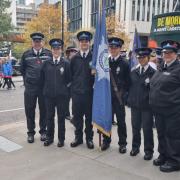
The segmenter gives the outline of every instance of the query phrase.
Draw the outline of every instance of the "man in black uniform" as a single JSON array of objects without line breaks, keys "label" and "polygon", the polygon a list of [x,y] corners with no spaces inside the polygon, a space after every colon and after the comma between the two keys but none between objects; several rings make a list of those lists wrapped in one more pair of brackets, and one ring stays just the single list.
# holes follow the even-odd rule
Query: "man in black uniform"
[{"label": "man in black uniform", "polygon": [[142,126],[144,137],[144,150],[145,154],[144,156],[144,160],[151,160],[153,156],[154,141],[153,140],[153,116],[152,111],[150,107],[149,102],[150,80],[154,74],[155,73],[155,69],[148,64],[152,50],[149,48],[139,48],[135,50],[137,58],[139,62],[139,66],[131,71],[131,81],[129,89],[128,100],[128,104],[131,108],[131,112],[132,134],[132,149],[130,153],[131,156],[135,156],[139,153],[139,149],[141,144],[141,124]]},{"label": "man in black uniform", "polygon": [[41,33],[34,33],[29,36],[32,38],[32,48],[28,50],[23,54],[21,62],[21,72],[23,77],[25,88],[24,96],[25,112],[26,115],[28,132],[27,131],[28,137],[27,141],[30,143],[34,143],[35,127],[35,111],[37,99],[39,99],[38,100],[40,115],[39,123],[40,129],[39,133],[41,134],[41,141],[44,141],[46,137],[46,113],[45,108],[44,99],[40,85],[40,73],[42,66],[43,62],[50,59],[52,55],[50,51],[46,49],[43,48],[44,43],[43,41],[44,35]]},{"label": "man in black uniform", "polygon": [[57,107],[58,127],[58,147],[62,147],[64,146],[65,134],[65,119],[67,107],[68,99],[68,86],[70,82],[71,78],[70,71],[70,64],[68,61],[61,57],[62,48],[64,43],[61,39],[58,39],[54,38],[56,39],[51,39],[49,43],[52,49],[52,52],[53,56],[52,61],[46,61],[43,65],[41,73],[41,77],[43,90],[43,95],[45,96],[45,100],[47,113],[47,135],[45,143],[44,141],[44,146],[48,146],[53,143],[54,139],[54,129],[55,127],[54,122],[55,110]]},{"label": "man in black uniform", "polygon": [[71,147],[75,147],[83,143],[83,117],[85,114],[85,126],[86,142],[87,146],[90,150],[94,148],[93,139],[92,115],[92,108],[93,92],[93,88],[94,78],[91,74],[91,68],[92,54],[90,50],[90,42],[92,38],[92,34],[90,32],[86,31],[82,31],[77,34],[77,38],[79,42],[80,51],[71,59],[71,63],[72,85],[72,106],[73,114],[74,118],[73,118],[75,129],[75,140],[71,143]]},{"label": "man in black uniform", "polygon": [[[118,141],[119,147],[119,152],[123,154],[127,152],[126,147],[127,143],[126,141],[127,135],[125,117],[125,111],[124,98],[126,95],[129,87],[130,79],[130,73],[128,64],[121,56],[121,48],[124,43],[125,42],[121,39],[117,37],[113,37],[108,39],[109,45],[109,52],[110,54],[109,63],[111,70],[110,75],[111,79],[111,83],[112,103],[112,110],[115,115],[116,113],[117,120],[117,124],[118,128],[117,130],[119,138],[119,143]],[[111,138],[108,137],[104,135],[103,143],[101,149],[103,151],[110,147]]]},{"label": "man in black uniform", "polygon": [[164,172],[170,172],[180,170],[180,63],[177,59],[177,52],[180,47],[180,43],[170,40],[168,40],[161,43],[162,49],[163,58],[164,62],[156,73],[155,73],[150,82],[150,103],[152,107],[155,114],[155,120],[157,129],[158,137],[158,145],[159,157],[152,162],[156,166],[160,166],[160,170]]}]

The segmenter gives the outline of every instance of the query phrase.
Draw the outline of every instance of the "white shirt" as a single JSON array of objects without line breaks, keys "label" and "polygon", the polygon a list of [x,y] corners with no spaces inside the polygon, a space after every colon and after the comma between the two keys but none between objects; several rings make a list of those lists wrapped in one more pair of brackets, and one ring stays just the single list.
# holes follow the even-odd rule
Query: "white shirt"
[{"label": "white shirt", "polygon": [[177,60],[174,60],[169,63],[166,63],[166,61],[164,65],[167,64],[167,68],[168,67],[176,61]]},{"label": "white shirt", "polygon": [[112,57],[110,54],[111,61],[113,58],[115,62],[118,58],[119,58],[121,54],[120,53],[115,57]]},{"label": "white shirt", "polygon": [[85,58],[86,58],[89,52],[89,48],[87,51],[83,52],[83,51],[80,50],[81,57],[83,57],[83,55],[85,52]]},{"label": "white shirt", "polygon": [[33,48],[34,54],[35,52],[36,56],[39,51],[39,55],[42,51],[42,47],[38,52],[37,50]]},{"label": "white shirt", "polygon": [[[146,72],[147,68],[148,70],[149,64],[148,64],[144,66],[144,72],[143,73]],[[143,68],[140,64],[139,68],[140,66],[140,73],[142,73],[142,67]]]},{"label": "white shirt", "polygon": [[59,63],[61,58],[60,56],[57,58],[55,58],[53,55],[53,61],[55,65],[55,60],[57,60],[57,63]]}]

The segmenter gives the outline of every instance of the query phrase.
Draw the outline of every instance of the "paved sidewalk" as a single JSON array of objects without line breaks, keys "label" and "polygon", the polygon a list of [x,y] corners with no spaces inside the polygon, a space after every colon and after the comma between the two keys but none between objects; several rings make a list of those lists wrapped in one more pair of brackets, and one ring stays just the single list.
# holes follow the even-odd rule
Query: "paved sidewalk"
[{"label": "paved sidewalk", "polygon": [[[74,128],[69,121],[66,121],[66,136],[65,147],[59,149],[56,145],[58,141],[56,137],[54,144],[48,147],[44,147],[42,142],[39,139],[39,134],[36,134],[35,144],[28,144],[26,141],[26,126],[25,122],[13,123],[0,126],[0,136],[7,138],[7,139],[16,143],[22,147],[21,149],[8,153],[4,151],[0,150],[0,179],[3,180],[75,180],[100,180],[98,179],[107,180],[176,180],[180,180],[180,172],[170,173],[172,174],[161,173],[158,168],[153,166],[151,161],[148,162],[143,160],[143,146],[141,152],[137,157],[130,157],[129,154],[131,147],[131,129],[130,125],[129,108],[128,110],[127,124],[128,128],[128,151],[124,156],[118,152],[116,126],[113,129],[113,140],[110,149],[105,152],[101,152],[98,147],[98,136],[96,131],[94,141],[96,146],[94,150],[87,149],[85,143],[77,148],[71,148],[69,144],[73,140],[74,136],[73,132]],[[157,149],[157,139],[155,133],[156,147]],[[155,153],[154,157],[157,157],[158,153]]]}]

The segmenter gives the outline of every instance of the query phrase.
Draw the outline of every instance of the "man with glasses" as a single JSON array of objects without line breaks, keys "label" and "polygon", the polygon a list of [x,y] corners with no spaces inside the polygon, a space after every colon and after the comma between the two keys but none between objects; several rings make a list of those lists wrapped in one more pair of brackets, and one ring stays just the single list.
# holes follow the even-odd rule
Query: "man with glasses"
[{"label": "man with glasses", "polygon": [[29,144],[34,142],[35,128],[35,115],[36,103],[38,99],[39,109],[39,115],[40,113],[39,122],[40,129],[39,133],[41,134],[40,140],[45,142],[46,136],[46,113],[44,99],[40,85],[40,74],[43,62],[51,59],[51,52],[43,47],[44,45],[44,36],[42,33],[36,32],[30,35],[30,36],[32,40],[32,48],[23,53],[23,55],[21,61],[21,71],[23,78],[25,87],[24,98],[25,111],[27,122],[28,136],[27,140]]},{"label": "man with glasses", "polygon": [[152,107],[155,114],[155,119],[158,137],[158,145],[159,157],[152,162],[156,166],[160,166],[160,171],[165,172],[171,172],[175,171],[180,170],[180,63],[177,58],[177,53],[180,48],[180,44],[178,42],[171,40],[166,40],[161,43],[162,51],[162,56],[164,61],[162,65],[160,66],[159,70],[155,73],[150,82],[150,103]]}]

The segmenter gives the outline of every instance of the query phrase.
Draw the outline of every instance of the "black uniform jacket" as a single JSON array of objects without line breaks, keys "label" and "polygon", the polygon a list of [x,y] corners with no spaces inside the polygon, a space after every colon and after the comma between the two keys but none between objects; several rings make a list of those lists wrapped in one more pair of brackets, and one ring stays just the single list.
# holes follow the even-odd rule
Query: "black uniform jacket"
[{"label": "black uniform jacket", "polygon": [[40,74],[42,66],[45,61],[50,60],[52,59],[52,55],[50,51],[46,49],[42,49],[41,53],[40,53],[39,57],[34,53],[33,49],[31,49],[24,52],[24,53],[21,60],[21,72],[24,80],[25,90],[27,92],[35,94],[39,92],[40,88]]},{"label": "black uniform jacket", "polygon": [[146,110],[150,108],[149,103],[149,98],[150,84],[150,80],[154,74],[155,72],[155,71],[149,64],[149,66],[146,71],[142,74],[140,74],[140,67],[137,68],[132,71],[130,77],[131,77],[131,81],[129,91],[128,101],[128,105],[133,108],[137,108],[142,110]]},{"label": "black uniform jacket", "polygon": [[[119,58],[112,62],[112,61],[109,57],[109,65],[115,81],[118,89],[119,91],[123,91],[123,95],[124,94],[127,92],[128,92],[130,81],[130,72],[128,62],[127,62],[121,57],[119,57]],[[112,84],[112,79],[111,82],[111,86],[112,98],[116,97],[113,85]]]},{"label": "black uniform jacket", "polygon": [[45,96],[53,98],[58,96],[61,95],[67,95],[69,94],[68,90],[68,86],[71,80],[70,65],[68,61],[63,58],[62,57],[56,66],[53,61],[54,60],[48,61],[46,61],[43,65],[41,73],[41,85],[43,89],[43,93]]},{"label": "black uniform jacket", "polygon": [[164,63],[161,67],[155,74],[151,80],[150,83],[150,104],[153,106],[151,107],[157,108],[158,111],[162,108],[163,111],[171,111],[171,108],[175,107],[180,106],[180,62],[177,60],[176,60],[166,69],[162,67],[164,67]]},{"label": "black uniform jacket", "polygon": [[92,54],[90,51],[85,59],[84,60],[80,54],[80,52],[79,52],[71,59],[70,68],[71,66],[72,82],[71,87],[72,91],[72,95],[75,94],[92,94],[93,92],[94,77],[95,76],[91,75],[91,68],[92,58]]}]

